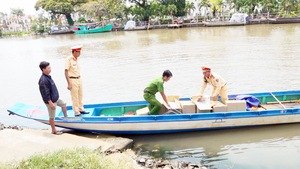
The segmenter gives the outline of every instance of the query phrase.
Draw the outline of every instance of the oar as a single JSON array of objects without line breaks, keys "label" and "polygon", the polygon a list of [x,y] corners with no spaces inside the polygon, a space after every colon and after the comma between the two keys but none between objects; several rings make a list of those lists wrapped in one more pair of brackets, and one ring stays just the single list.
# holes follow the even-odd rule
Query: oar
[{"label": "oar", "polygon": [[275,95],[274,96],[272,92],[270,92],[270,93],[277,102],[285,109],[287,108],[277,99]]}]

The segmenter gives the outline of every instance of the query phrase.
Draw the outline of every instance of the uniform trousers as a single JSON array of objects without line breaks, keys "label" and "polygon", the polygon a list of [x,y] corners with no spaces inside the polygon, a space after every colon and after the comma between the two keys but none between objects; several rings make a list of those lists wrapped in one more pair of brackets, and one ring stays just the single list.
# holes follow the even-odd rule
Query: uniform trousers
[{"label": "uniform trousers", "polygon": [[83,95],[82,97],[82,82],[80,78],[76,79],[70,78],[70,82],[72,86],[72,87],[70,91],[71,91],[72,107],[75,115],[79,115],[80,113],[80,111],[84,111],[82,99]]},{"label": "uniform trousers", "polygon": [[[220,89],[219,93],[220,99],[221,97],[221,102],[224,104],[226,104],[226,102],[228,99],[227,85],[225,85]],[[212,93],[213,95],[216,89],[216,87],[213,87]]]},{"label": "uniform trousers", "polygon": [[151,115],[155,115],[159,114],[160,108],[161,110],[162,105],[155,97],[155,95],[148,93],[144,93],[144,98],[148,103],[149,101],[149,107],[148,105],[149,110],[149,114]]}]

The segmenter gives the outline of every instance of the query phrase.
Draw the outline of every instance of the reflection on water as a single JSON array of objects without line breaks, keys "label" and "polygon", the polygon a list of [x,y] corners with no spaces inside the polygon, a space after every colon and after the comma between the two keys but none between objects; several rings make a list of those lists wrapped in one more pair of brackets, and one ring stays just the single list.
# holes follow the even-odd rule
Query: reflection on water
[{"label": "reflection on water", "polygon": [[[7,115],[6,109],[17,102],[40,106],[44,106],[38,88],[38,80],[41,74],[38,64],[44,59],[51,63],[52,70],[51,74],[60,92],[60,97],[70,105],[71,100],[64,75],[64,67],[65,59],[71,54],[70,47],[79,44],[83,45],[80,62],[83,84],[84,104],[125,101],[143,100],[143,89],[152,79],[160,75],[166,69],[170,69],[174,76],[165,86],[166,95],[178,95],[182,97],[189,97],[198,94],[201,83],[202,73],[200,69],[201,65],[209,65],[227,81],[229,93],[241,93],[288,90],[299,90],[300,56],[300,24],[292,24],[290,25],[254,25],[235,27],[225,27],[207,28],[207,27],[124,32],[125,31],[82,35],[35,36],[15,38],[0,39],[0,75],[1,79],[0,98],[0,121],[8,125],[19,125],[32,128],[50,128],[48,126],[29,120]],[[147,149],[171,150],[170,158],[176,158],[196,162],[200,160],[217,168],[295,168],[299,167],[299,125],[276,126],[227,130],[194,132],[194,133],[143,136],[133,136],[137,146],[144,145]],[[208,88],[205,94],[211,93]]]},{"label": "reflection on water", "polygon": [[212,168],[225,168],[244,168],[248,169],[257,168],[270,168],[274,169],[289,168],[296,168],[300,166],[299,156],[300,150],[300,124],[290,124],[286,125],[276,125],[260,127],[243,128],[224,130],[204,131],[187,133],[175,134],[149,135],[135,136],[133,135],[128,137],[135,141],[135,147],[143,146],[145,152],[158,149],[165,150],[163,155],[166,159],[173,160],[187,161],[193,163],[201,163]]}]

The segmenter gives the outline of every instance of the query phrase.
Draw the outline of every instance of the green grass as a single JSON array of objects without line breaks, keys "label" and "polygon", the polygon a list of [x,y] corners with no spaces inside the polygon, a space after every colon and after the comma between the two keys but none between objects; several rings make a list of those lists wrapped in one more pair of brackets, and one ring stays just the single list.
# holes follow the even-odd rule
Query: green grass
[{"label": "green grass", "polygon": [[2,35],[3,37],[8,36],[21,36],[27,34],[31,34],[31,32],[29,31],[14,31],[16,32],[12,31],[10,32],[2,32]]},{"label": "green grass", "polygon": [[110,160],[108,157],[98,151],[85,148],[77,148],[72,150],[68,149],[61,150],[56,152],[43,154],[39,155],[35,155],[31,157],[16,164],[11,164],[9,163],[0,165],[0,169],[57,169],[95,169],[125,169],[122,163]]}]

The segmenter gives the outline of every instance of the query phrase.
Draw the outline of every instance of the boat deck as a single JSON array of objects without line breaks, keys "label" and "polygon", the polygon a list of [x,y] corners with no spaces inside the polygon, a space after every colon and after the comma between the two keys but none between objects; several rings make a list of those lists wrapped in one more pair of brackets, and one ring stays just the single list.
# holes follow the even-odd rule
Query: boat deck
[{"label": "boat deck", "polygon": [[[273,109],[281,109],[284,107],[278,103],[265,103],[267,104],[262,104],[262,106],[268,110]],[[300,107],[300,105],[299,101],[295,101],[293,102],[282,102],[282,104],[283,104],[285,108],[293,108]]]}]

